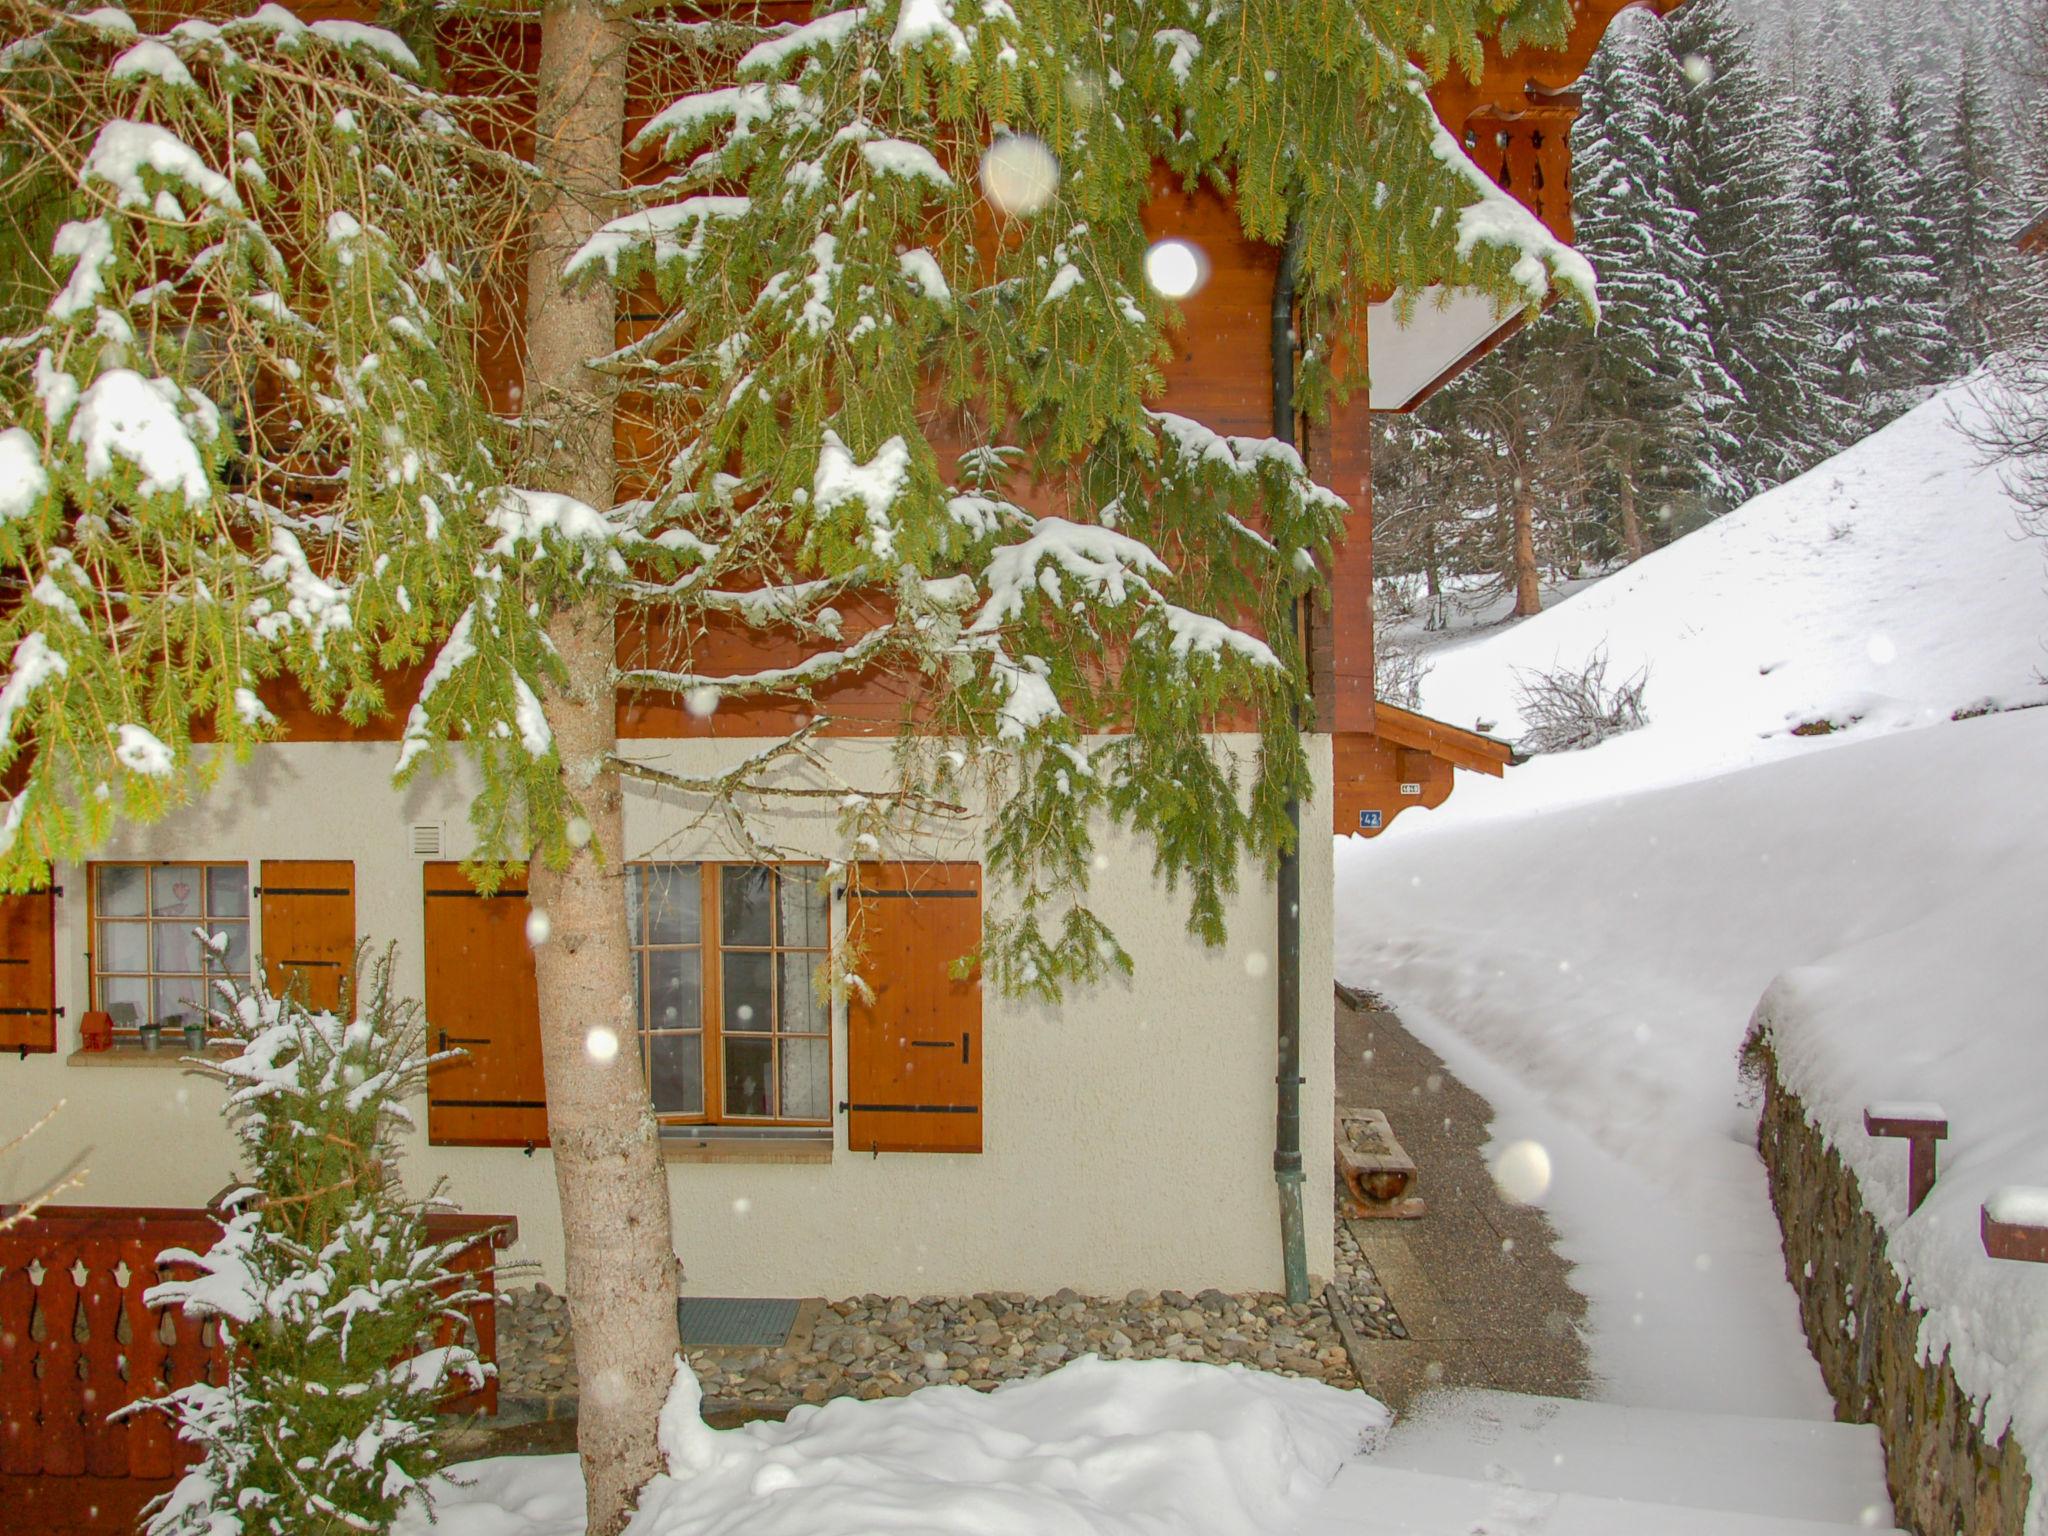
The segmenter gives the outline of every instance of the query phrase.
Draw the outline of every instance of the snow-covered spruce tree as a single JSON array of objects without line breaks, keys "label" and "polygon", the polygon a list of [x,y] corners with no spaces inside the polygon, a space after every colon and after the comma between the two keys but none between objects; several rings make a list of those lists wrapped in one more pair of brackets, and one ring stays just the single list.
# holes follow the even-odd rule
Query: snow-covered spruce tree
[{"label": "snow-covered spruce tree", "polygon": [[1890,233],[1897,179],[1892,173],[1889,141],[1875,122],[1872,105],[1860,84],[1842,85],[1817,68],[1809,95],[1812,113],[1807,196],[1817,236],[1822,275],[1816,301],[1829,337],[1832,371],[1830,389],[1854,423],[1850,436],[1876,428],[1911,404],[1946,342],[1939,325],[1940,289],[1930,263]]},{"label": "snow-covered spruce tree", "polygon": [[1736,447],[1724,424],[1738,391],[1716,360],[1705,302],[1706,264],[1673,162],[1682,143],[1684,79],[1660,18],[1645,9],[1617,17],[1587,75],[1584,110],[1574,129],[1575,210],[1581,246],[1602,274],[1602,325],[1586,342],[1589,407],[1602,424],[1609,476],[1594,494],[1609,511],[1624,558],[1637,559],[1650,544],[1647,521],[1726,502],[1733,489],[1721,471]]},{"label": "snow-covered spruce tree", "polygon": [[479,1298],[448,1267],[460,1247],[427,1240],[424,1204],[407,1199],[397,1179],[398,1131],[411,1123],[402,1101],[421,1084],[427,1064],[417,1006],[393,994],[388,953],[370,964],[354,1005],[337,1014],[311,1012],[297,999],[223,985],[215,1026],[240,1052],[200,1066],[227,1086],[227,1115],[247,1160],[247,1182],[227,1202],[221,1235],[206,1254],[169,1250],[163,1258],[196,1267],[197,1276],[152,1286],[146,1301],[218,1323],[235,1355],[225,1382],[193,1384],[127,1411],[164,1411],[204,1454],[145,1521],[149,1536],[334,1536],[387,1530],[401,1507],[426,1499],[422,1483],[441,1464],[435,1426],[437,1404],[457,1381],[480,1387],[488,1369],[465,1347],[431,1342],[443,1321],[460,1327],[466,1304]]},{"label": "snow-covered spruce tree", "polygon": [[[1155,165],[1231,188],[1247,235],[1298,248],[1303,403],[1313,414],[1353,383],[1338,338],[1350,308],[1375,291],[1450,282],[1529,309],[1560,288],[1590,308],[1590,271],[1468,162],[1426,100],[1431,75],[1480,68],[1482,35],[1511,49],[1563,39],[1567,0],[1163,0],[894,0],[791,28],[741,6],[683,20],[578,0],[410,33],[439,63],[375,27],[296,23],[278,8],[144,38],[110,7],[74,17],[6,0],[0,155],[65,189],[41,316],[0,353],[0,556],[23,594],[0,618],[13,669],[0,694],[0,769],[22,761],[0,872],[17,884],[90,847],[118,815],[153,816],[278,729],[255,690],[280,671],[359,719],[382,706],[381,668],[433,656],[396,766],[412,774],[458,750],[478,762],[480,862],[524,857],[554,938],[537,951],[543,1054],[581,1380],[579,1431],[593,1533],[609,1536],[657,1460],[654,1432],[674,1341],[666,1186],[637,1054],[586,1051],[587,1030],[633,1036],[620,834],[623,779],[648,778],[760,850],[763,807],[805,796],[840,810],[838,856],[912,846],[925,824],[988,788],[994,909],[981,960],[992,985],[1052,993],[1125,963],[1085,898],[1093,837],[1106,821],[1144,833],[1211,942],[1236,869],[1288,839],[1284,805],[1307,787],[1294,604],[1315,598],[1341,507],[1281,444],[1221,437],[1151,406],[1174,314],[1144,283],[1141,212]],[[703,777],[619,753],[612,702],[620,686],[682,695],[696,708],[767,696],[811,701],[814,719],[726,773]],[[880,670],[915,695],[891,775],[854,784],[823,749],[832,683]],[[516,421],[493,416],[467,340],[524,264],[523,395]],[[676,163],[651,186],[622,187],[627,82],[693,81],[640,137]],[[1015,154],[1056,171],[1032,203],[992,216],[976,167]],[[737,676],[698,665],[701,637],[738,632],[791,660]],[[1260,750],[1241,764],[1202,729],[1225,703],[1259,720]],[[651,275],[655,318],[621,349],[617,288]],[[539,35],[532,74],[477,56],[526,26]],[[1009,492],[1026,475],[1063,510],[1040,516]],[[624,398],[642,454],[621,467],[615,425]],[[193,754],[192,724],[209,719],[221,750]]]},{"label": "snow-covered spruce tree", "polygon": [[1946,277],[1943,244],[1944,208],[1954,200],[1957,189],[1947,171],[1940,141],[1928,132],[1925,105],[1919,85],[1911,74],[1897,70],[1887,82],[1885,138],[1889,151],[1883,162],[1887,184],[1884,225],[1886,238],[1916,274],[1923,269],[1933,279],[1923,290],[1927,316],[1938,337],[1925,354],[1923,376],[1915,382],[1933,383],[1950,377],[1963,366],[1964,355],[1955,325],[1957,293]]},{"label": "snow-covered spruce tree", "polygon": [[1999,315],[2012,297],[2015,264],[2010,241],[2018,203],[2004,134],[1993,101],[1980,33],[1973,29],[1965,36],[1951,104],[1942,133],[1937,179],[1941,191],[1936,210],[1939,269],[1950,296],[1949,324],[1965,365],[1982,364],[1994,347]]},{"label": "snow-covered spruce tree", "polygon": [[1713,355],[1733,385],[1733,401],[1725,424],[1730,445],[1720,471],[1739,501],[1801,473],[1841,445],[1827,403],[1825,336],[1811,301],[1818,281],[1795,161],[1801,140],[1784,132],[1793,109],[1759,61],[1750,23],[1729,0],[1691,0],[1668,19],[1670,44],[1684,71],[1684,152],[1676,158],[1680,202],[1694,213],[1693,230],[1703,261],[1699,293]]}]

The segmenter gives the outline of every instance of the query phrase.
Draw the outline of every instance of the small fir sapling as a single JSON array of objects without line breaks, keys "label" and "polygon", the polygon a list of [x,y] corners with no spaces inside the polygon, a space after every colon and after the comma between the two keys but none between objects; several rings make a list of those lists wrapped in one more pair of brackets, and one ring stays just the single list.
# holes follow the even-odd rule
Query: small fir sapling
[{"label": "small fir sapling", "polygon": [[408,1200],[397,1179],[397,1133],[412,1122],[402,1103],[429,1066],[418,1005],[394,994],[389,951],[358,972],[339,1014],[310,1010],[297,987],[282,997],[223,981],[214,1027],[242,1048],[231,1058],[197,1063],[228,1086],[227,1116],[248,1158],[249,1182],[223,1201],[222,1234],[207,1254],[170,1250],[162,1258],[199,1273],[152,1287],[145,1297],[153,1307],[182,1307],[190,1320],[217,1319],[235,1362],[225,1382],[193,1384],[132,1408],[165,1411],[204,1456],[147,1516],[147,1536],[324,1536],[386,1530],[441,1463],[434,1427],[437,1405],[457,1379],[479,1388],[492,1369],[466,1347],[431,1343],[445,1323],[461,1328],[466,1304],[480,1298],[449,1265],[467,1242],[431,1243],[424,1222],[436,1199]]}]

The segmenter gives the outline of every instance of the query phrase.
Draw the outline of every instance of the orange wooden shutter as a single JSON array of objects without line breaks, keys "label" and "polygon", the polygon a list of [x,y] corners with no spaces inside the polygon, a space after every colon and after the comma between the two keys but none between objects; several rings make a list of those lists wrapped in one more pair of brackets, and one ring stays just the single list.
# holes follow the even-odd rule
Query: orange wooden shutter
[{"label": "orange wooden shutter", "polygon": [[43,891],[26,894],[0,896],[0,1049],[9,1052],[53,1052],[56,1048],[56,1022],[54,951],[54,892]]},{"label": "orange wooden shutter", "polygon": [[357,935],[353,862],[263,860],[260,866],[260,900],[262,957],[267,986],[274,995],[282,995],[294,983],[302,985],[307,1007],[331,1011],[339,1007],[343,983],[352,969]]},{"label": "orange wooden shutter", "polygon": [[862,945],[861,971],[874,993],[871,1004],[854,995],[848,1012],[849,1148],[855,1151],[978,1152],[982,1150],[982,1013],[979,975],[956,981],[950,968],[981,941],[981,873],[979,865],[954,863],[894,863],[857,865],[849,893],[850,927]]},{"label": "orange wooden shutter", "polygon": [[525,927],[529,910],[523,873],[510,876],[491,897],[480,896],[456,863],[431,862],[424,865],[425,1010],[431,1051],[460,1049],[468,1054],[430,1070],[428,1085],[428,1128],[430,1144],[537,1146],[549,1142],[541,1055],[535,966]]}]

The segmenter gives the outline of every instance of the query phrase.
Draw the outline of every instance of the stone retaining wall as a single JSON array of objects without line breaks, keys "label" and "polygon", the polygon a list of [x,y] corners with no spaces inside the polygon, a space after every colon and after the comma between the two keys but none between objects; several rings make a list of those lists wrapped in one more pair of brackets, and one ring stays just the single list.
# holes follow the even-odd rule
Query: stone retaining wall
[{"label": "stone retaining wall", "polygon": [[1782,1087],[1767,1039],[1752,1039],[1747,1056],[1764,1091],[1758,1138],[1784,1240],[1788,1278],[1799,1298],[1804,1328],[1842,1420],[1876,1424],[1884,1442],[1890,1488],[1900,1524],[1925,1536],[2021,1536],[2031,1483],[2021,1448],[2008,1437],[1988,1444],[1945,1359],[1924,1365],[1915,1358],[1922,1311],[1903,1297],[1904,1287],[1886,1257],[1884,1233],[1865,1208],[1856,1177],[1810,1123],[1800,1100]]}]

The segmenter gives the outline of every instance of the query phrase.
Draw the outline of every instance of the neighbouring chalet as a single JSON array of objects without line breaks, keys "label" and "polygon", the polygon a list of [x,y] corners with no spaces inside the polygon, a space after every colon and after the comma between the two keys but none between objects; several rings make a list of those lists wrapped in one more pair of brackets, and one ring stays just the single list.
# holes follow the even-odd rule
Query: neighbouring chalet
[{"label": "neighbouring chalet", "polygon": [[[1228,913],[1232,943],[1212,952],[1190,938],[1137,843],[1109,842],[1094,894],[1136,960],[1135,980],[1076,992],[1059,1008],[987,995],[943,971],[980,933],[982,875],[972,841],[855,880],[851,897],[742,857],[644,785],[628,784],[627,831],[643,1058],[669,1161],[674,1228],[692,1294],[780,1296],[1161,1288],[1278,1289],[1282,1262],[1273,1171],[1278,914],[1272,885],[1250,868]],[[460,771],[398,791],[390,782],[408,691],[394,686],[394,716],[356,730],[275,688],[268,697],[293,730],[191,807],[149,828],[127,828],[90,864],[58,869],[52,892],[0,901],[0,1070],[15,1123],[61,1100],[64,1109],[6,1169],[10,1196],[79,1161],[91,1175],[69,1198],[96,1205],[198,1207],[228,1183],[237,1162],[215,1085],[179,1072],[176,1021],[201,1007],[195,920],[228,935],[230,960],[330,1002],[358,940],[398,945],[400,985],[424,999],[434,1043],[469,1053],[434,1073],[405,1173],[418,1191],[440,1181],[465,1210],[517,1217],[516,1258],[559,1285],[562,1256],[522,883],[482,898],[462,875],[473,786]],[[1369,313],[1371,391],[1327,427],[1303,432],[1311,469],[1355,509],[1334,569],[1334,611],[1313,616],[1315,800],[1303,809],[1300,983],[1308,1270],[1332,1273],[1332,843],[1318,832],[1373,832],[1409,806],[1441,804],[1458,768],[1501,774],[1504,745],[1374,701],[1369,413],[1409,410],[1514,329],[1485,299],[1427,296],[1403,325],[1390,298]],[[1205,251],[1213,276],[1192,298],[1163,404],[1231,434],[1275,433],[1272,319],[1278,252],[1246,241],[1222,199],[1161,189],[1147,226]],[[1582,0],[1568,49],[1490,58],[1482,81],[1451,80],[1433,98],[1480,167],[1568,238],[1571,88],[1623,0]],[[624,748],[694,775],[740,759],[793,719],[794,704],[738,703],[700,721],[670,702],[621,695],[617,716]],[[820,1004],[808,979],[851,901],[866,903],[876,1006]],[[81,1052],[80,1019],[104,1011],[121,1026],[112,1050]],[[143,1050],[135,1025],[165,1023],[163,1049]],[[849,736],[838,751],[884,750]]]}]

